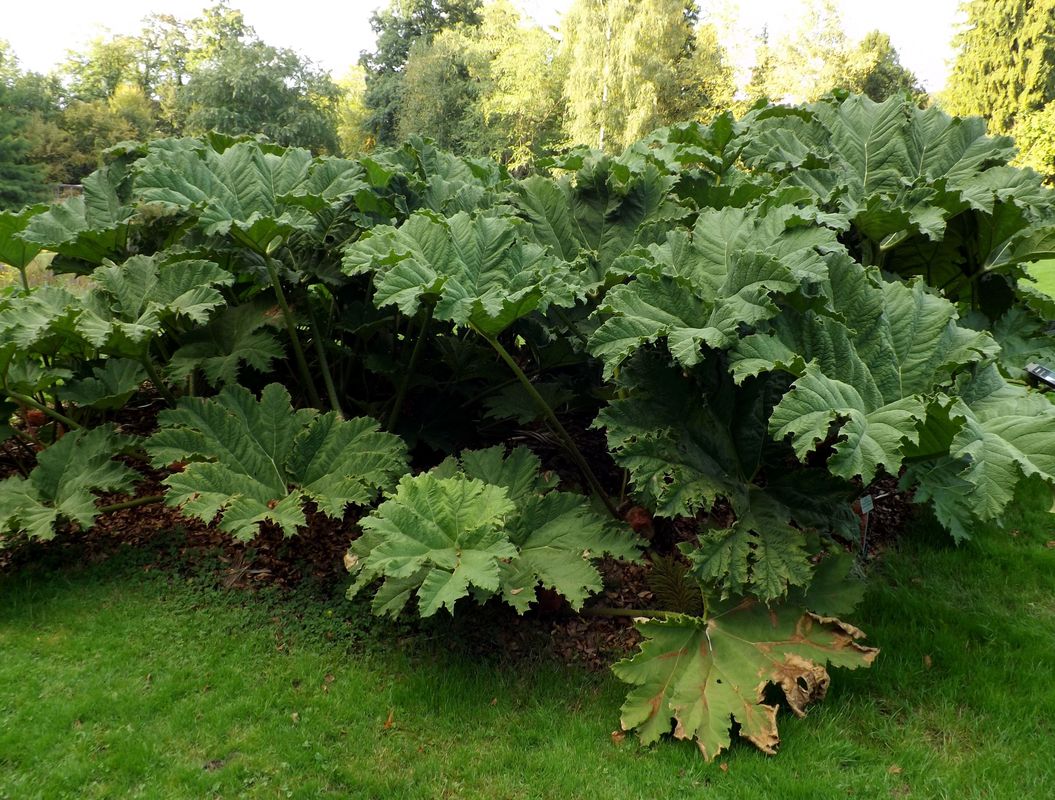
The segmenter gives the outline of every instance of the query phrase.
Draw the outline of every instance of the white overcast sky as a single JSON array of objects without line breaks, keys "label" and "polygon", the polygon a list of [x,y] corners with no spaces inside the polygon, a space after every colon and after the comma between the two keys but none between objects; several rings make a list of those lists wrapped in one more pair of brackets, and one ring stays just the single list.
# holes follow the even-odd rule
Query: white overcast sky
[{"label": "white overcast sky", "polygon": [[[209,3],[202,0],[69,0],[7,0],[0,19],[0,39],[8,39],[25,69],[47,72],[63,59],[66,52],[102,32],[135,33],[140,19],[150,13],[169,13],[185,18],[194,16]],[[232,0],[231,5],[240,9],[264,41],[297,50],[339,76],[358,59],[359,51],[372,48],[373,36],[368,23],[371,12],[385,0],[345,0],[339,2],[311,0]],[[902,62],[916,73],[929,91],[942,89],[952,53],[950,44],[957,22],[957,0],[837,0],[849,37],[856,39],[875,27],[888,33],[901,55]],[[738,4],[741,39],[767,27],[772,38],[793,26],[801,8],[799,0],[702,0],[704,11],[713,6],[728,15]],[[516,0],[519,6],[533,15],[541,24],[555,24],[571,0]],[[741,66],[750,57],[741,50],[738,58]]]}]

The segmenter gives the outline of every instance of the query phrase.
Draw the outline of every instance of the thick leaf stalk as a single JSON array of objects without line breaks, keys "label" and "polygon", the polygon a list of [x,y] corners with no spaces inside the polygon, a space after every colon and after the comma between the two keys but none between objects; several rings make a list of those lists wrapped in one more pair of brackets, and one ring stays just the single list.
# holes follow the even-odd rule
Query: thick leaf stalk
[{"label": "thick leaf stalk", "polygon": [[435,306],[431,303],[426,306],[426,314],[413,347],[410,359],[399,386],[390,414],[386,423],[386,430],[393,431],[399,419],[407,391],[414,375],[423,350],[423,344],[428,334]]},{"label": "thick leaf stalk", "polygon": [[294,317],[283,290],[275,261],[268,253],[264,255],[270,279],[283,319],[291,344],[298,369],[310,402],[316,407],[320,406],[320,398],[316,389],[297,331]]},{"label": "thick leaf stalk", "polygon": [[561,441],[569,455],[577,465],[591,489],[603,503],[614,518],[622,519],[621,515],[608,494],[602,486],[580,450],[551,407],[533,385],[516,361],[498,340],[497,337],[490,336],[480,333],[508,366],[542,413]]},{"label": "thick leaf stalk", "polygon": [[321,334],[321,330],[309,301],[306,305],[308,317],[312,331],[313,345],[319,360],[319,364],[331,409],[343,418],[343,413],[325,349],[325,343]]}]

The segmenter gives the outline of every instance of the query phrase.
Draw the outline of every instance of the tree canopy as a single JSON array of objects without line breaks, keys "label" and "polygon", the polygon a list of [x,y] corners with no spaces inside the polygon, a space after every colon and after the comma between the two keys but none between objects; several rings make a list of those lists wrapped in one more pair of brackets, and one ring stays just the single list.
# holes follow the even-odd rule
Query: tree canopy
[{"label": "tree canopy", "polygon": [[941,103],[951,114],[985,116],[994,132],[1008,133],[1023,115],[1042,110],[1055,96],[1055,0],[970,0],[961,6],[967,17],[965,25],[956,38],[957,54]]},{"label": "tree canopy", "polygon": [[[5,104],[18,112],[4,123],[18,141],[7,149],[36,168],[22,173],[37,182],[76,184],[102,163],[104,151],[124,141],[203,134],[212,129],[231,135],[261,135],[278,144],[306,147],[318,153],[355,155],[420,135],[468,156],[491,157],[515,170],[529,167],[540,155],[587,145],[613,153],[658,127],[684,121],[708,121],[728,110],[742,111],[764,98],[774,102],[811,102],[836,89],[861,93],[879,102],[896,95],[927,103],[916,77],[903,65],[888,35],[877,29],[858,41],[848,39],[833,0],[806,0],[800,26],[774,41],[762,36],[750,80],[736,73],[729,49],[733,18],[695,0],[572,0],[558,27],[542,28],[510,0],[390,0],[370,17],[376,43],[338,81],[300,53],[263,41],[241,11],[222,0],[191,19],[156,13],[144,17],[137,32],[98,35],[76,50],[50,75],[22,72],[13,54],[0,47],[0,71],[9,90]],[[1045,148],[1054,115],[1037,112],[1015,130],[1028,147],[1021,160],[1055,174],[1055,152]]]}]

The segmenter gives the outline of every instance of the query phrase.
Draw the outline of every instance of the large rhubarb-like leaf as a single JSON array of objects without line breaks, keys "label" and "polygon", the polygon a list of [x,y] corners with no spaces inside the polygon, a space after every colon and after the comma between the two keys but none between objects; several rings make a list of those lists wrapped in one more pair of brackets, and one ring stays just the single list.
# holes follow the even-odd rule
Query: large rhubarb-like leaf
[{"label": "large rhubarb-like leaf", "polygon": [[214,399],[182,398],[176,408],[162,412],[159,418],[161,429],[147,441],[147,450],[156,466],[188,461],[184,469],[166,478],[166,502],[209,523],[220,514],[220,528],[245,539],[253,536],[262,522],[272,522],[290,536],[305,524],[304,503],[311,500],[324,515],[339,519],[349,504],[367,505],[407,470],[405,446],[397,436],[379,431],[377,422],[366,417],[342,420],[334,413],[321,414],[312,409],[292,409],[288,392],[277,383],[265,387],[258,401],[248,390],[236,385],[227,387]]},{"label": "large rhubarb-like leaf", "polygon": [[580,281],[592,288],[602,285],[617,262],[637,247],[655,242],[672,222],[685,215],[685,210],[672,200],[671,192],[677,178],[663,174],[652,164],[631,169],[628,165],[598,154],[569,159],[569,166],[577,169],[575,174],[556,181],[538,176],[529,177],[515,185],[515,204],[529,226],[528,235],[551,255],[574,267]]},{"label": "large rhubarb-like leaf", "polygon": [[[540,460],[525,447],[516,448],[506,455],[501,447],[463,453],[458,463],[465,475],[505,488],[517,508],[505,525],[510,540],[517,548],[518,556],[502,566],[502,598],[523,614],[534,599],[536,585],[556,590],[578,610],[588,596],[602,590],[601,578],[593,562],[602,555],[633,561],[639,556],[640,542],[626,528],[614,525],[607,517],[599,515],[581,495],[554,490],[556,477],[540,472]],[[451,470],[454,461],[449,459],[438,471]]]},{"label": "large rhubarb-like leaf", "polygon": [[[65,261],[65,265],[70,271],[85,272],[109,259],[120,258],[126,251],[134,210],[119,198],[117,186],[124,178],[122,171],[111,167],[104,167],[83,179],[84,196],[77,196],[54,205],[47,211],[32,218],[19,236],[27,242],[59,254]],[[60,265],[56,262],[52,263],[53,270]]]},{"label": "large rhubarb-like leaf", "polygon": [[48,210],[48,206],[40,204],[25,207],[19,211],[0,211],[0,263],[23,271],[40,252],[42,248],[39,244],[28,242],[18,235],[28,226],[32,218]]},{"label": "large rhubarb-like leaf", "polygon": [[592,510],[584,497],[554,490],[556,479],[539,472],[539,460],[525,448],[516,448],[507,455],[502,447],[493,448],[463,453],[460,460],[450,458],[430,473],[402,480],[398,492],[361,523],[367,533],[352,545],[348,563],[358,578],[348,594],[353,595],[377,578],[385,578],[372,603],[376,612],[397,616],[412,596],[417,595],[420,615],[429,616],[444,606],[453,612],[455,602],[471,592],[480,600],[496,594],[522,614],[529,609],[538,586],[549,587],[565,597],[574,608],[580,608],[587,597],[603,588],[594,561],[604,555],[635,560],[640,546],[635,537]]},{"label": "large rhubarb-like leaf", "polygon": [[[871,239],[890,247],[917,233],[936,240],[944,235],[947,220],[967,206],[990,214],[997,198],[1034,193],[1040,183],[1026,174],[1003,166],[1015,153],[1008,137],[987,137],[982,119],[954,119],[935,107],[920,110],[899,96],[879,104],[859,95],[841,101],[824,101],[807,107],[808,114],[790,125],[780,116],[763,119],[753,127],[743,152],[747,163],[787,174],[786,183],[809,190],[822,203],[831,203]],[[1026,181],[1013,190],[1010,185],[1023,177]],[[786,153],[798,154],[789,160]]]},{"label": "large rhubarb-like leaf", "polygon": [[690,368],[700,361],[702,344],[714,349],[728,348],[739,336],[741,329],[774,317],[780,312],[775,298],[796,295],[804,299],[819,295],[829,267],[817,247],[838,247],[833,231],[797,226],[798,210],[787,206],[763,216],[740,209],[706,210],[700,214],[692,237],[679,230],[671,231],[662,245],[651,245],[649,256],[636,263],[637,280],[610,290],[600,311],[609,316],[590,339],[590,351],[604,361],[606,377],[611,375],[627,356],[644,345],[663,338],[676,361]]},{"label": "large rhubarb-like leaf", "polygon": [[513,322],[537,309],[543,310],[551,304],[571,306],[582,292],[571,269],[545,254],[541,247],[521,240],[517,223],[500,217],[474,217],[462,212],[446,220],[429,213],[417,213],[398,229],[382,225],[345,250],[344,269],[350,274],[375,272],[375,305],[395,305],[405,314],[414,314],[423,302],[435,303],[435,318],[475,327],[486,335],[497,335]]},{"label": "large rhubarb-like leaf", "polygon": [[83,311],[83,299],[69,290],[51,286],[43,286],[24,293],[0,297],[0,339],[23,353],[28,352],[53,354],[69,347],[76,347],[79,336],[75,326]]},{"label": "large rhubarb-like leaf", "polygon": [[234,277],[213,262],[198,260],[168,260],[158,257],[134,256],[120,265],[111,263],[97,269],[92,275],[98,288],[85,300],[85,311],[77,322],[78,331],[96,347],[112,354],[130,357],[143,357],[150,340],[158,334],[164,324],[179,320],[203,325],[214,310],[227,302],[216,287],[232,284]]},{"label": "large rhubarb-like leaf", "polygon": [[[174,209],[195,211],[204,232],[209,235],[229,235],[241,244],[259,254],[265,253],[276,239],[283,240],[296,230],[313,230],[316,220],[303,206],[310,206],[312,197],[322,195],[336,180],[309,182],[313,160],[308,150],[293,148],[274,152],[256,142],[244,141],[219,151],[209,148],[153,151],[139,162],[134,191],[140,201]],[[285,197],[295,202],[285,203]]]},{"label": "large rhubarb-like leaf", "polygon": [[906,448],[918,442],[918,429],[926,416],[927,401],[951,384],[953,374],[997,353],[998,347],[988,335],[957,326],[955,306],[929,292],[919,281],[911,285],[882,282],[852,263],[845,263],[833,281],[836,311],[845,322],[811,313],[786,317],[776,325],[777,333],[749,336],[734,348],[733,369],[739,379],[766,370],[783,370],[799,376],[791,390],[774,409],[769,428],[778,439],[790,435],[800,459],[828,440],[832,429],[839,434],[827,466],[833,474],[847,478],[858,476],[869,483],[881,466],[894,475],[899,471]]},{"label": "large rhubarb-like leaf", "polygon": [[[659,516],[693,516],[710,511],[719,500],[726,500],[736,515],[734,522],[700,530],[698,547],[684,547],[698,578],[727,595],[750,590],[767,601],[782,596],[790,586],[808,584],[812,570],[807,545],[807,530],[854,536],[858,527],[850,508],[853,488],[822,470],[801,468],[788,475],[783,463],[789,451],[767,439],[768,418],[785,384],[776,378],[754,379],[737,388],[713,356],[700,371],[701,377],[688,378],[675,369],[639,358],[619,377],[630,397],[613,401],[598,417],[597,424],[605,428],[614,460],[628,470],[636,496]],[[756,480],[764,474],[764,489]]]},{"label": "large rhubarb-like leaf", "polygon": [[803,586],[810,584],[812,573],[803,532],[791,526],[788,520],[796,513],[765,492],[756,489],[749,493],[749,503],[739,508],[737,520],[729,528],[712,530],[701,535],[698,547],[684,542],[680,548],[693,565],[693,572],[703,584],[721,586],[724,595],[751,593],[763,600],[768,601],[782,596],[790,585]]},{"label": "large rhubarb-like leaf", "polygon": [[420,616],[430,616],[443,607],[453,612],[455,602],[468,594],[470,587],[488,594],[494,594],[500,587],[500,559],[515,558],[516,550],[505,533],[502,522],[516,508],[503,488],[463,477],[440,478],[427,474],[402,479],[394,496],[381,505],[376,512],[361,522],[366,534],[353,548],[353,552],[366,551],[352,594],[377,576],[387,578],[374,603],[375,611],[398,615],[413,591],[418,597]]},{"label": "large rhubarb-like leaf", "polygon": [[137,474],[130,468],[111,459],[122,449],[129,445],[129,439],[115,434],[112,426],[104,425],[88,430],[69,432],[53,445],[40,453],[37,465],[30,473],[28,478],[12,477],[0,482],[0,530],[22,532],[32,538],[49,539],[54,536],[56,526],[60,520],[69,520],[87,529],[93,525],[98,512],[96,505],[97,492],[123,491],[130,488]]},{"label": "large rhubarb-like leaf", "polygon": [[62,399],[79,405],[104,410],[122,408],[147,377],[141,363],[129,359],[109,358],[99,367],[93,367],[91,376],[68,381],[60,393]]},{"label": "large rhubarb-like leaf", "polygon": [[932,404],[915,459],[903,477],[904,484],[915,489],[917,500],[932,502],[936,515],[958,541],[969,537],[980,521],[999,519],[1014,498],[1016,489],[1022,479],[1033,476],[1055,485],[1055,406],[1039,394],[1004,380],[993,365],[973,376],[965,376],[957,383],[957,399],[941,396]]},{"label": "large rhubarb-like leaf", "polygon": [[184,338],[184,344],[174,353],[169,363],[169,376],[174,379],[184,378],[200,368],[209,384],[215,387],[236,383],[241,369],[246,366],[265,374],[270,371],[273,361],[284,357],[283,346],[270,329],[279,324],[275,308],[252,303],[245,304],[221,309],[209,323]]},{"label": "large rhubarb-like leaf", "polygon": [[739,734],[767,754],[774,754],[779,743],[776,719],[778,707],[764,702],[765,690],[770,685],[780,688],[791,710],[802,717],[808,704],[824,698],[830,681],[826,664],[853,669],[870,666],[879,651],[860,645],[861,631],[834,618],[814,615],[794,606],[769,608],[754,600],[744,600],[715,611],[709,618],[675,615],[636,624],[645,639],[635,657],[617,663],[612,670],[622,680],[634,686],[622,708],[621,724],[624,730],[637,729],[643,743],[653,743],[672,730],[675,738],[693,740],[709,762],[730,745],[732,725],[739,725]]}]

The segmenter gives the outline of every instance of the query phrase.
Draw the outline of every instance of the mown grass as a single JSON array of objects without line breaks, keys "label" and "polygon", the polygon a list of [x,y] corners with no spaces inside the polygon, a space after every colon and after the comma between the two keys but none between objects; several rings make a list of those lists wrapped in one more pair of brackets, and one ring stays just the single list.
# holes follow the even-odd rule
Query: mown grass
[{"label": "mown grass", "polygon": [[1013,529],[981,532],[971,544],[954,549],[923,522],[875,567],[870,591],[854,619],[884,651],[871,672],[836,672],[829,698],[802,721],[782,714],[783,749],[771,759],[739,743],[715,765],[705,764],[690,744],[671,742],[643,750],[631,737],[613,742],[622,690],[612,676],[559,667],[544,660],[480,658],[443,624],[416,633],[370,621],[359,606],[323,603],[307,589],[287,597],[212,589],[203,579],[142,569],[142,553],[96,565],[23,570],[0,581],[0,798],[584,798],[1016,798],[1055,798],[1055,553],[1048,492],[1039,492],[1018,510]]},{"label": "mown grass", "polygon": [[1037,263],[1033,265],[1030,271],[1037,281],[1037,288],[1055,298],[1055,260],[1048,259]]}]

